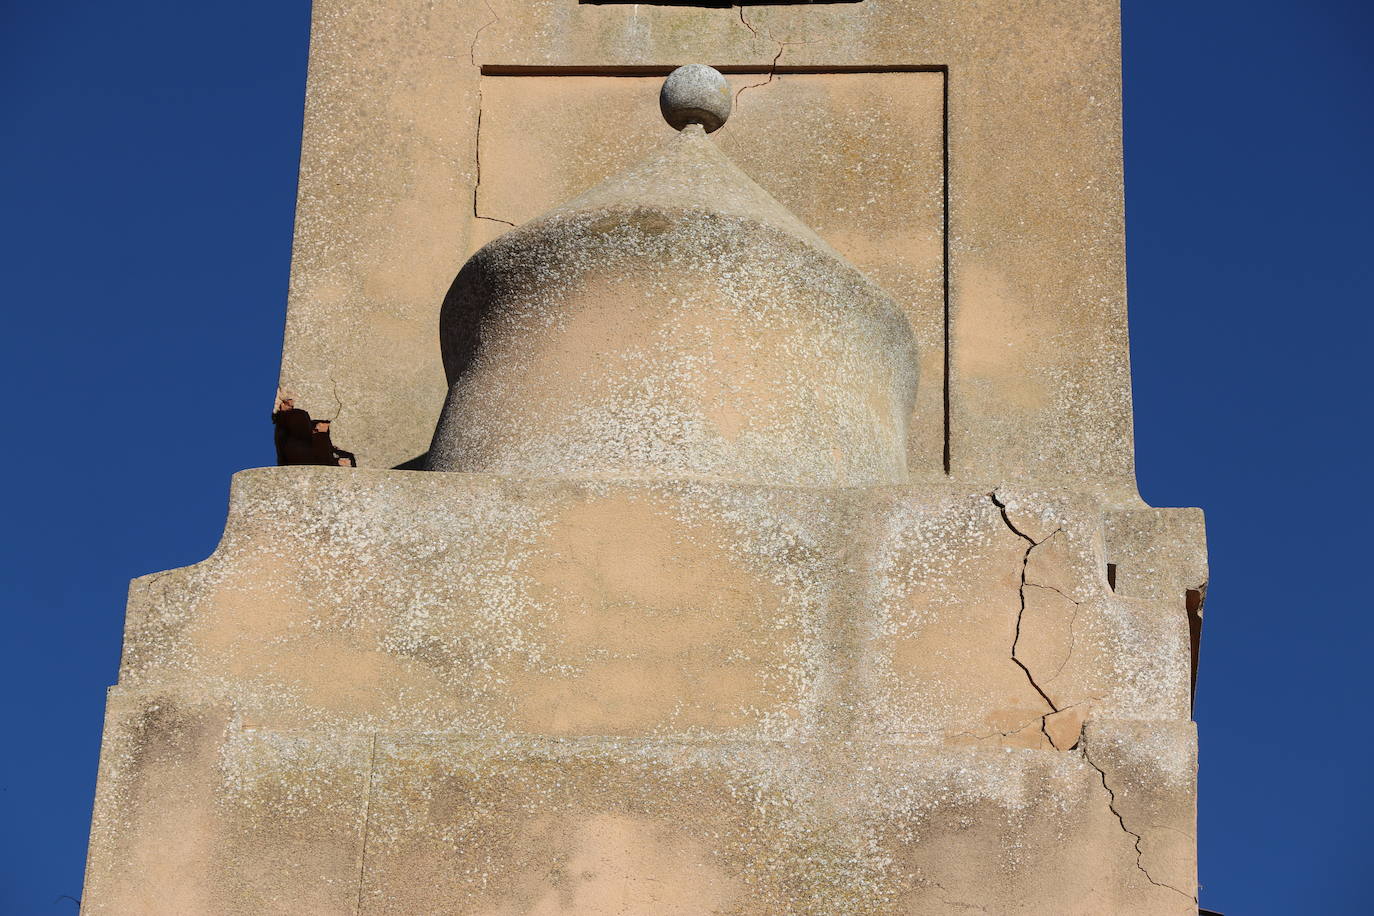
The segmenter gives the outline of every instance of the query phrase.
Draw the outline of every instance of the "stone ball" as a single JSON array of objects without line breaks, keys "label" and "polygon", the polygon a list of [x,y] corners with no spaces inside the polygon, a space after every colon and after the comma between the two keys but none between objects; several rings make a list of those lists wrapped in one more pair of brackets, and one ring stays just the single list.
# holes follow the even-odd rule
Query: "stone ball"
[{"label": "stone ball", "polygon": [[707,133],[712,132],[724,125],[732,110],[732,95],[730,85],[721,73],[713,68],[702,64],[689,64],[676,69],[666,78],[660,93],[660,107],[665,120],[678,131],[692,124],[700,124]]}]

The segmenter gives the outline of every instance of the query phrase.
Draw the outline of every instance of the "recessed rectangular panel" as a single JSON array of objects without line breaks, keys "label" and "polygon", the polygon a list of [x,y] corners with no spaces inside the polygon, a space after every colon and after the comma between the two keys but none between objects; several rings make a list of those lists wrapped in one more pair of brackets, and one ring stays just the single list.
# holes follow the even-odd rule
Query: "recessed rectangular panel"
[{"label": "recessed rectangular panel", "polygon": [[[910,465],[913,471],[938,471],[943,467],[945,339],[944,274],[944,73],[937,71],[729,73],[737,105],[726,126],[711,137],[750,176],[902,304],[916,334],[922,367],[911,431]],[[484,75],[482,91],[477,210],[482,225],[472,239],[474,249],[509,228],[529,220],[644,158],[673,135],[656,106],[661,75]]]}]

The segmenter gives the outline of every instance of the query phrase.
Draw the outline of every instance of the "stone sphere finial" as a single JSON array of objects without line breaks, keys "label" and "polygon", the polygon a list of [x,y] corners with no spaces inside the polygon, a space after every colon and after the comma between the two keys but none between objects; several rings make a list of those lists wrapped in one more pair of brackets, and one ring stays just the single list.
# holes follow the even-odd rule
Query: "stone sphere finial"
[{"label": "stone sphere finial", "polygon": [[676,68],[665,80],[660,93],[660,107],[665,120],[678,131],[692,124],[700,124],[708,134],[722,127],[732,111],[732,90],[722,74],[713,68],[702,64],[690,64]]}]

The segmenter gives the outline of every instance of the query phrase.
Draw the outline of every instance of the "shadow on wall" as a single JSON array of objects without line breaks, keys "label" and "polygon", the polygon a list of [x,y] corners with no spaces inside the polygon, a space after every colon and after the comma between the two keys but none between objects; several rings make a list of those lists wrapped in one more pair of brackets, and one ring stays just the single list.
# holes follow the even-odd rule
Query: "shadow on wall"
[{"label": "shadow on wall", "polygon": [[331,419],[312,419],[308,412],[295,406],[296,397],[292,392],[278,392],[277,404],[272,416],[277,462],[277,466],[306,465],[357,467],[355,454],[334,447],[330,435]]}]

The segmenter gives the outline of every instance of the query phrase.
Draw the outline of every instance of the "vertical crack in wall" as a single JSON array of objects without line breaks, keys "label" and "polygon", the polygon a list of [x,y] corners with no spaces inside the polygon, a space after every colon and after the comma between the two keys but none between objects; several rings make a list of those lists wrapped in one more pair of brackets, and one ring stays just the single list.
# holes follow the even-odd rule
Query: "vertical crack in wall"
[{"label": "vertical crack in wall", "polygon": [[513,228],[516,224],[507,220],[483,215],[479,210],[479,197],[482,178],[481,157],[481,129],[483,113],[482,108],[482,90],[479,76],[478,103],[478,110],[474,134],[475,166],[475,177],[472,194],[472,211],[475,219],[493,221]]},{"label": "vertical crack in wall", "polygon": [[370,821],[370,805],[376,758],[377,735],[371,735],[367,769],[363,787],[364,797],[364,804],[361,831],[357,892],[355,900],[355,916],[361,913],[365,874],[367,843]]},{"label": "vertical crack in wall", "polygon": [[[997,508],[1005,524],[1012,533],[1027,542],[1027,547],[1022,556],[1018,592],[1019,607],[1016,618],[1015,633],[1011,649],[1011,659],[1024,673],[1030,685],[1049,707],[1051,711],[1041,717],[1041,731],[1053,747],[1057,747],[1047,728],[1046,721],[1048,716],[1061,711],[1044,689],[1040,687],[1030,669],[1017,655],[1017,649],[1021,636],[1023,619],[1026,607],[1025,590],[1027,586],[1027,572],[1030,555],[1039,542],[1017,528],[1011,520],[1005,504],[998,498],[995,490],[987,495]],[[1055,529],[1045,540],[1059,533],[1059,529]]]},{"label": "vertical crack in wall", "polygon": [[1136,867],[1151,884],[1174,891],[1196,904],[1198,897],[1167,883],[1156,880],[1144,866],[1142,849],[1143,835],[1130,829],[1116,804],[1116,794],[1109,784],[1106,772],[1091,759],[1086,744],[1080,746],[1084,761],[1098,772],[1103,786],[1108,795],[1108,808],[1118,821],[1121,828],[1128,836],[1132,837],[1136,856]]},{"label": "vertical crack in wall", "polygon": [[[478,83],[478,98],[476,123],[474,133],[474,157],[475,175],[472,193],[472,212],[475,219],[492,221],[513,227],[517,224],[506,220],[480,214],[479,199],[482,177],[481,156],[482,158],[481,131],[483,113],[482,76],[480,69],[477,75]],[[477,67],[475,52],[481,34],[491,26],[501,21],[489,2],[484,1],[492,17],[475,32],[470,47],[470,61],[473,67]]]},{"label": "vertical crack in wall", "polygon": [[740,4],[738,7],[739,18],[742,24],[752,33],[756,36],[760,35],[757,30],[747,19],[745,15],[746,5]]}]

